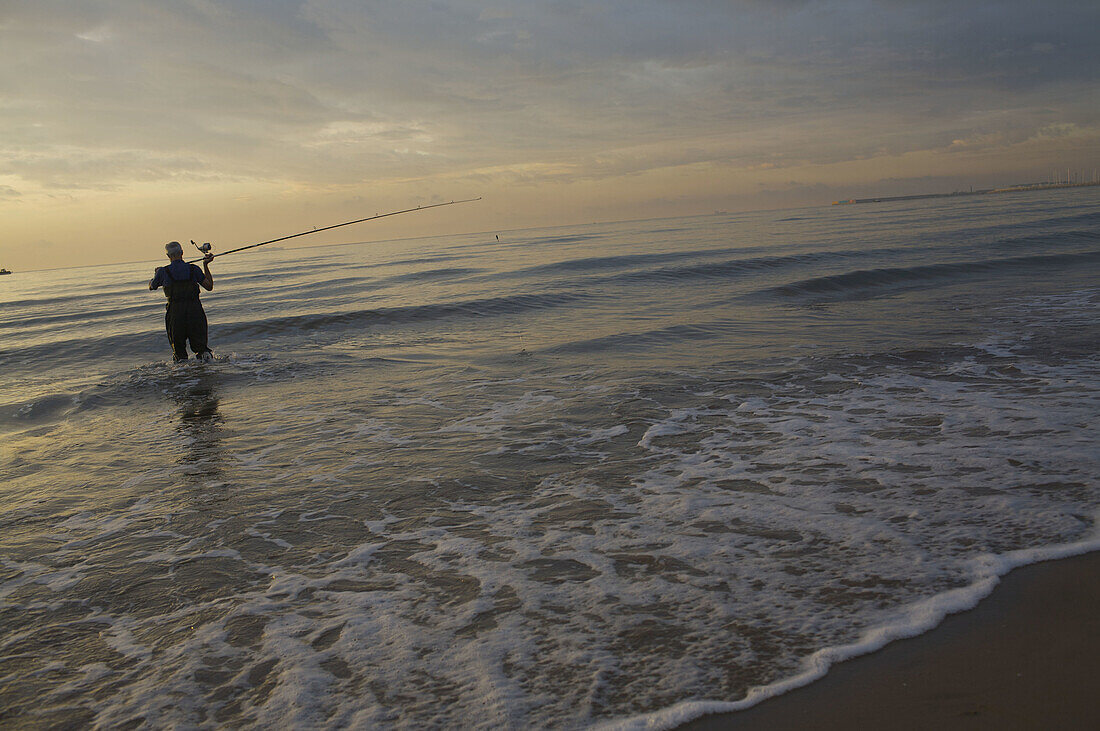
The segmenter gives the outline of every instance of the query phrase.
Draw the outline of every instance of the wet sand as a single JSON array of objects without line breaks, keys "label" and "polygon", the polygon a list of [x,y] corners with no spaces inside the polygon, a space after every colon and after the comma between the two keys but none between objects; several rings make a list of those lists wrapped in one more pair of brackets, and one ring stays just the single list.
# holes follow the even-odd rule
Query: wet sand
[{"label": "wet sand", "polygon": [[785,731],[799,729],[1075,729],[1100,728],[1100,551],[1081,556],[1022,567],[1004,577],[993,593],[972,610],[948,617],[940,626],[920,637],[894,642],[876,653],[839,663],[820,681],[740,712],[707,716],[679,727],[684,731],[712,731],[716,729]]}]

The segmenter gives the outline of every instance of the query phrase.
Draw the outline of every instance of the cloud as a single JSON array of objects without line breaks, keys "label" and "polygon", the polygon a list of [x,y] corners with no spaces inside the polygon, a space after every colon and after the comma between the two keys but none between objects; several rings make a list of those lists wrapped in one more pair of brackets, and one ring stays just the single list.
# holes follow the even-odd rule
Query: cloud
[{"label": "cloud", "polygon": [[699,164],[753,168],[841,162],[922,150],[996,149],[1064,124],[1087,128],[1096,122],[1099,57],[1092,51],[1100,9],[1093,2],[924,2],[709,0],[608,0],[598,3],[485,0],[387,3],[356,0],[143,2],[43,0],[10,8],[0,33],[0,170],[42,187],[81,189],[179,179],[287,181],[302,186],[358,185],[367,181],[494,176],[528,182],[598,180]]},{"label": "cloud", "polygon": [[1037,131],[1035,137],[1040,138],[1052,139],[1080,136],[1087,132],[1076,124],[1070,123],[1056,123],[1047,125]]},{"label": "cloud", "polygon": [[182,155],[160,155],[138,151],[91,151],[81,148],[45,148],[39,153],[12,153],[0,158],[0,174],[15,175],[26,180],[33,180],[48,189],[87,190],[114,190],[126,183],[135,181],[150,182],[169,179],[182,180],[211,180],[220,176],[200,160]]}]

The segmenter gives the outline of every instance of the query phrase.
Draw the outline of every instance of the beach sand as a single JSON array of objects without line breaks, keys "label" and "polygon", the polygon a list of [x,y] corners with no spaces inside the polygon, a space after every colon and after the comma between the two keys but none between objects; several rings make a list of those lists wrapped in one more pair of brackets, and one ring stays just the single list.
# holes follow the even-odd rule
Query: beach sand
[{"label": "beach sand", "polygon": [[741,712],[706,716],[679,728],[683,731],[726,729],[783,731],[798,729],[1100,729],[1100,551],[1081,556],[1022,567],[1008,574],[991,594],[973,610],[948,617],[939,627],[919,637],[895,642],[879,651],[835,665],[822,680]]}]

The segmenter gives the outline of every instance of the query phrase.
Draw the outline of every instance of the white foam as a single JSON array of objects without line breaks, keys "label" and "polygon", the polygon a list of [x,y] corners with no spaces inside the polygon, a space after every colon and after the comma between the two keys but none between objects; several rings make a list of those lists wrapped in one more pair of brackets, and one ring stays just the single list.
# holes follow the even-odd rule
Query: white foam
[{"label": "white foam", "polygon": [[559,400],[556,396],[546,393],[527,392],[514,402],[497,402],[491,405],[488,410],[480,414],[460,419],[444,426],[439,429],[440,433],[455,432],[463,432],[489,434],[498,433],[509,423],[509,418]]},{"label": "white foam", "polygon": [[98,613],[89,616],[83,621],[87,622],[104,623],[109,624],[109,630],[101,635],[109,647],[125,657],[141,661],[150,661],[153,657],[153,651],[147,646],[137,641],[129,629],[120,622],[116,621],[108,615]]},{"label": "white foam", "polygon": [[[1095,502],[1095,367],[1081,362],[1056,367],[1018,360],[1010,344],[1000,357],[1022,364],[1007,377],[980,356],[937,367],[884,365],[869,358],[805,360],[765,380],[718,367],[639,380],[589,373],[599,384],[534,371],[522,380],[448,373],[352,394],[338,375],[321,387],[290,382],[238,391],[222,380],[221,413],[234,428],[195,442],[166,467],[160,454],[126,456],[149,470],[104,481],[93,498],[64,507],[75,515],[34,535],[61,537],[62,549],[44,542],[24,548],[36,559],[0,585],[0,599],[21,603],[16,618],[97,600],[103,608],[84,617],[107,627],[86,652],[116,660],[119,651],[132,660],[121,676],[79,687],[79,704],[106,728],[143,716],[151,726],[310,726],[579,727],[655,700],[714,695],[721,705],[687,704],[619,723],[668,725],[708,709],[727,709],[817,678],[831,662],[924,629],[980,598],[1014,560],[1036,560],[1053,549],[1013,550],[1068,541],[1082,535]],[[123,565],[139,580],[170,581],[174,593],[114,594]],[[139,443],[179,445],[178,423],[158,412]],[[66,669],[73,674],[87,658],[68,655]]]},{"label": "white foam", "polygon": [[684,434],[694,430],[692,426],[684,423],[700,413],[694,410],[679,410],[670,415],[668,419],[654,424],[648,428],[638,443],[642,448],[652,448],[655,440],[660,437]]},{"label": "white foam", "polygon": [[607,441],[621,435],[629,433],[629,428],[625,423],[607,428],[591,430],[586,437],[575,440],[575,443],[581,445],[587,445]]},{"label": "white foam", "polygon": [[246,534],[255,537],[262,539],[282,548],[293,548],[293,544],[283,539],[276,537],[272,537],[272,534],[259,531],[254,528],[250,528],[246,530]]},{"label": "white foam", "polygon": [[2,559],[2,564],[11,570],[19,572],[18,577],[5,581],[0,587],[0,598],[7,597],[20,588],[28,584],[38,584],[46,587],[55,593],[61,593],[79,584],[85,574],[77,567],[56,568],[34,562],[20,562]]}]

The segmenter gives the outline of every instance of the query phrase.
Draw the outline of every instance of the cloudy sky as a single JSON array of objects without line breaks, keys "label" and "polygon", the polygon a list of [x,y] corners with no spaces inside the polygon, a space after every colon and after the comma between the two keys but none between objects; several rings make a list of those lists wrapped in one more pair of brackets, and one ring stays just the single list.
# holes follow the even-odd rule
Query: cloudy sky
[{"label": "cloudy sky", "polygon": [[946,190],[1048,179],[1055,170],[1100,168],[1100,5],[1093,0],[922,0],[432,0],[0,0],[0,265],[22,269],[159,258],[165,239],[210,239],[224,248],[411,205],[478,196],[485,200],[324,235],[338,241],[820,204],[839,198]]}]

